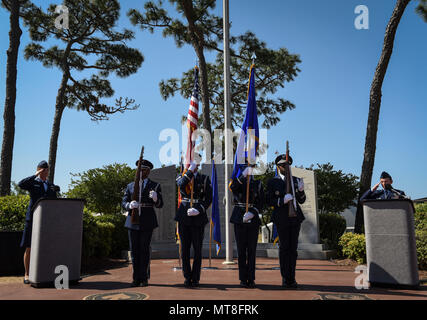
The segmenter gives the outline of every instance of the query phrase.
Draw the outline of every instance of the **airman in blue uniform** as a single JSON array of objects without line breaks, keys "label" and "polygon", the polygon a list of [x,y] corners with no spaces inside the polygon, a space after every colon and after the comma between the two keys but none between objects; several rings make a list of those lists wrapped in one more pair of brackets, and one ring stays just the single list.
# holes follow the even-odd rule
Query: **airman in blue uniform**
[{"label": "airman in blue uniform", "polygon": [[49,173],[49,164],[45,161],[41,161],[37,166],[36,174],[19,181],[18,186],[22,189],[28,191],[30,195],[30,202],[26,213],[25,224],[23,235],[21,242],[21,246],[26,248],[24,256],[24,264],[25,270],[24,283],[29,285],[29,267],[30,259],[33,216],[34,205],[40,198],[57,198],[57,192],[59,192],[59,187],[46,180]]},{"label": "airman in blue uniform", "polygon": [[[174,220],[178,222],[178,229],[182,247],[182,260],[183,274],[185,279],[184,284],[185,287],[199,287],[202,259],[202,249],[205,225],[208,223],[207,210],[210,206],[212,202],[212,189],[211,182],[209,177],[198,172],[198,164],[192,163],[187,171],[178,177],[176,181],[179,188],[182,199]],[[193,267],[190,266],[190,250],[192,245],[194,253]],[[191,207],[191,182],[194,178],[193,193],[193,204]]]},{"label": "airman in blue uniform", "polygon": [[[230,220],[234,225],[235,238],[237,243],[239,275],[240,285],[246,288],[255,288],[256,251],[259,229],[261,222],[259,216],[262,212],[265,200],[263,187],[261,181],[253,179],[252,172],[253,168],[246,166],[241,175],[232,180],[230,185],[233,195],[234,206]],[[247,180],[250,179],[249,184],[249,194],[248,211],[246,211]]]},{"label": "airman in blue uniform", "polygon": [[[406,197],[404,192],[400,190],[392,188],[393,181],[391,176],[385,171],[381,173],[380,182],[370,189],[365,192],[359,200],[378,199],[384,200],[405,198]],[[383,190],[377,190],[380,185],[382,186]]]},{"label": "airman in blue uniform", "polygon": [[[135,182],[128,184],[122,200],[122,207],[129,212],[125,223],[128,232],[133,269],[133,278],[132,287],[143,286],[148,286],[148,281],[150,274],[150,246],[153,230],[159,226],[154,208],[163,208],[163,202],[162,193],[160,184],[153,181],[148,178],[150,171],[153,167],[152,163],[146,160],[142,160],[141,167],[142,176],[140,182],[141,195],[138,201],[133,201],[132,198]],[[139,224],[132,224],[131,216],[133,209],[138,209],[139,219]],[[138,160],[135,165],[138,166]]]},{"label": "airman in blue uniform", "polygon": [[[279,238],[279,259],[282,278],[282,287],[286,289],[293,289],[297,288],[297,283],[295,279],[298,240],[301,224],[305,219],[299,204],[303,204],[306,199],[303,180],[292,176],[292,191],[287,192],[287,183],[284,169],[292,164],[291,156],[287,163],[285,155],[281,155],[276,158],[275,162],[277,167],[278,175],[268,181],[267,192],[267,204],[273,207],[272,221],[276,226]],[[294,206],[296,213],[296,217],[290,217],[288,213],[290,204]]]}]

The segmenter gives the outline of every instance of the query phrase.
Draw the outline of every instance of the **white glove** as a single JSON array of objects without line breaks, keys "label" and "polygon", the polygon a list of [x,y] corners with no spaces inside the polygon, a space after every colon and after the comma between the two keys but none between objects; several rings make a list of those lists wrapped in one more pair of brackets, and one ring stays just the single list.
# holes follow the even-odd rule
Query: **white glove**
[{"label": "white glove", "polygon": [[246,212],[243,217],[243,222],[246,223],[250,220],[255,216],[254,214],[250,212]]},{"label": "white glove", "polygon": [[129,208],[130,209],[135,209],[139,207],[139,203],[136,201],[132,201],[131,203],[130,201]]},{"label": "white glove", "polygon": [[298,189],[301,193],[304,189],[304,183],[303,179],[299,179],[298,182]]},{"label": "white glove", "polygon": [[195,216],[199,215],[200,212],[196,209],[195,208],[191,208],[187,210],[187,215],[190,216]]},{"label": "white glove", "polygon": [[253,170],[253,168],[251,167],[246,167],[242,174],[244,177],[247,177],[247,175],[251,175]]},{"label": "white glove", "polygon": [[157,192],[156,193],[153,189],[151,192],[150,190],[149,196],[152,200],[153,199],[154,202],[156,203],[158,199]]},{"label": "white glove", "polygon": [[193,160],[190,164],[189,170],[193,172],[194,172],[195,168],[196,170],[197,164],[197,162],[196,164]]},{"label": "white glove", "polygon": [[286,204],[290,201],[294,199],[293,198],[292,194],[286,194],[284,198],[284,204]]}]

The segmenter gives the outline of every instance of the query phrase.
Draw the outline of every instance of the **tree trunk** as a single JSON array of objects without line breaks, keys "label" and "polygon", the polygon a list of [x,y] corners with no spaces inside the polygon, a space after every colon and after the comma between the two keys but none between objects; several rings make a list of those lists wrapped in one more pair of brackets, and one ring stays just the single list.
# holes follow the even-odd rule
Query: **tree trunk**
[{"label": "tree trunk", "polygon": [[22,31],[19,24],[20,4],[20,0],[12,0],[10,3],[10,22],[9,43],[9,47],[7,51],[6,91],[5,105],[3,118],[4,120],[4,126],[2,147],[1,154],[0,181],[0,196],[10,195],[13,151],[15,128],[15,113],[16,93],[17,67],[18,55]]},{"label": "tree trunk", "polygon": [[[369,111],[365,142],[364,157],[360,179],[360,185],[359,198],[370,188],[375,158],[377,134],[382,92],[382,86],[389,62],[392,54],[395,36],[401,18],[410,0],[398,0],[395,7],[391,18],[386,29],[383,47],[381,56],[374,75],[373,81],[371,86],[370,97]],[[355,227],[355,233],[363,233],[363,208],[359,200],[356,214]]]},{"label": "tree trunk", "polygon": [[54,183],[54,179],[56,162],[56,158],[58,145],[58,141],[60,129],[60,125],[63,113],[65,106],[64,102],[65,92],[68,80],[68,75],[64,73],[60,88],[59,88],[56,101],[55,113],[50,142],[49,155],[49,173],[48,180],[52,183]]}]

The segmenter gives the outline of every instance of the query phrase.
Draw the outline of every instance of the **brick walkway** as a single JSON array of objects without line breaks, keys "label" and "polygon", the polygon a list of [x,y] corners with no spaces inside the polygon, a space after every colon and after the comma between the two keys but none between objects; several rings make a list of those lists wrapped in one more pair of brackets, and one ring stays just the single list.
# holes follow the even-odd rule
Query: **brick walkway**
[{"label": "brick walkway", "polygon": [[[174,271],[173,267],[178,266],[178,260],[153,260],[151,264],[151,277],[148,287],[131,288],[129,284],[131,280],[131,264],[84,277],[77,286],[73,286],[68,290],[57,290],[52,288],[36,289],[22,283],[22,278],[0,278],[0,300],[22,299],[27,300],[81,300],[90,295],[103,293],[108,295],[110,299],[126,297],[126,293],[139,293],[151,300],[286,300],[340,299],[409,300],[427,300],[427,285],[422,285],[419,290],[403,290],[375,288],[366,290],[357,290],[354,286],[355,279],[358,275],[354,271],[353,267],[337,265],[330,261],[312,260],[298,260],[296,278],[300,286],[298,290],[282,290],[280,273],[277,259],[257,258],[257,266],[256,277],[257,289],[244,289],[239,286],[237,265],[226,266],[222,264],[223,260],[212,259],[212,266],[219,268],[215,270],[202,270],[201,284],[199,288],[186,289],[183,285],[182,271]],[[208,259],[203,259],[203,267],[207,267]]]}]

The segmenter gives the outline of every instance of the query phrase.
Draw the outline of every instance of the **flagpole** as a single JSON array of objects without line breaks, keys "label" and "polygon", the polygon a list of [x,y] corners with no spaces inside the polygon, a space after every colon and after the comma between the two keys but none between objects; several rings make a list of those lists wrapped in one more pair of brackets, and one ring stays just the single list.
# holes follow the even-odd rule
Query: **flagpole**
[{"label": "flagpole", "polygon": [[209,268],[211,268],[211,256],[212,240],[212,219],[211,217],[210,226],[210,232],[209,247]]},{"label": "flagpole", "polygon": [[230,166],[232,163],[233,151],[232,136],[230,135],[231,127],[230,108],[231,104],[230,87],[230,61],[229,38],[229,0],[223,0],[223,22],[224,44],[224,114],[225,130],[224,134],[225,146],[225,217],[225,243],[226,259],[223,264],[234,264],[233,259],[233,246],[231,224],[229,223],[231,210],[231,193],[229,189],[228,182],[231,175]]}]

